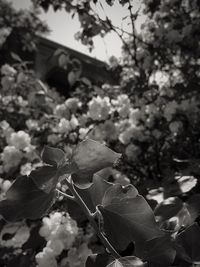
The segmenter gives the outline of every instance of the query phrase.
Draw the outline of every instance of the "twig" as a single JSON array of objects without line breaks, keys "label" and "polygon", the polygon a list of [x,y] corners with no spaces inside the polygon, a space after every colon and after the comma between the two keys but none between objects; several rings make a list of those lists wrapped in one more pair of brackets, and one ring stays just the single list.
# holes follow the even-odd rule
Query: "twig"
[{"label": "twig", "polygon": [[57,192],[62,195],[68,199],[76,201],[74,200],[76,200],[74,196],[69,195],[63,192],[58,189],[56,189]]},{"label": "twig", "polygon": [[113,247],[108,240],[100,230],[95,220],[96,214],[98,213],[91,213],[91,212],[81,197],[76,190],[73,184],[73,182],[71,176],[66,179],[65,180],[66,184],[67,184],[69,189],[75,198],[77,202],[80,206],[86,215],[91,224],[95,230],[98,236],[105,247],[112,255],[112,256],[116,258],[120,258],[121,257],[118,253]]},{"label": "twig", "polygon": [[137,17],[137,15],[134,17],[132,10],[132,8],[131,1],[129,0],[129,4],[128,8],[130,15],[131,23],[132,27],[133,43],[134,53],[135,51],[133,58],[134,56],[135,65],[138,66],[137,53],[136,35],[135,30],[135,20]]}]

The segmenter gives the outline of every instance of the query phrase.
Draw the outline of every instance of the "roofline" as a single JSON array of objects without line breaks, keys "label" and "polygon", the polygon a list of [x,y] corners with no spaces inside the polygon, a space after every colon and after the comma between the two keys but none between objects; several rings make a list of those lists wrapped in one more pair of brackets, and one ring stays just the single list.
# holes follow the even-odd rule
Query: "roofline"
[{"label": "roofline", "polygon": [[86,59],[83,59],[87,62],[88,59],[91,62],[95,63],[99,65],[102,65],[102,67],[108,67],[109,65],[105,62],[87,55],[76,50],[68,47],[56,42],[49,39],[45,37],[41,36],[37,36],[39,40],[39,44],[41,40],[42,43],[45,43],[45,45],[53,48],[54,49],[59,47],[67,50],[72,52],[73,53],[77,55],[81,55],[79,56]]}]

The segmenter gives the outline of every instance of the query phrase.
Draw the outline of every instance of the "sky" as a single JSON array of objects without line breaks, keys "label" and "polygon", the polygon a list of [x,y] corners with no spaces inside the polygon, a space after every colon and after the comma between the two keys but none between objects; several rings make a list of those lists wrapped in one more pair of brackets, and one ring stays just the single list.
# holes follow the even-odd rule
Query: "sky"
[{"label": "sky", "polygon": [[[121,49],[122,43],[118,36],[114,33],[110,33],[105,36],[107,37],[101,38],[100,36],[93,38],[94,44],[94,49],[91,54],[86,46],[82,45],[80,41],[75,40],[74,36],[76,32],[78,32],[80,28],[80,24],[77,15],[72,19],[70,14],[66,13],[64,10],[55,12],[51,7],[46,14],[42,9],[41,13],[40,18],[47,23],[51,31],[47,38],[63,45],[69,47],[93,57],[94,57],[107,62],[111,56],[120,57],[121,53]],[[128,23],[127,19],[121,20],[129,14],[128,11],[127,6],[122,7],[116,0],[114,6],[110,7],[110,6],[106,4],[104,0],[100,0],[104,9],[99,5],[94,6],[101,18],[105,18],[105,14],[110,18],[115,26],[121,27],[121,23],[123,22],[123,29],[127,31],[131,31],[131,24],[127,25]],[[28,8],[32,5],[30,0],[10,0],[15,8],[19,9],[23,9]],[[137,22],[136,26],[138,30],[145,19],[144,16],[140,15]],[[140,5],[141,0],[133,0],[133,11],[138,9]]]}]

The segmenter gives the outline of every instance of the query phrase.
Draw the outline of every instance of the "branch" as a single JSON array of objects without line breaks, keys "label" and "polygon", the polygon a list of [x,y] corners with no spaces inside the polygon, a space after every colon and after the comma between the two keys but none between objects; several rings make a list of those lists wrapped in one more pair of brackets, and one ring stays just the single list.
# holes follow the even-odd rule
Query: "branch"
[{"label": "branch", "polygon": [[128,8],[130,15],[131,22],[132,26],[133,40],[133,46],[135,53],[134,55],[135,65],[138,66],[137,53],[136,35],[135,28],[135,20],[137,17],[138,13],[140,9],[138,9],[138,12],[137,10],[135,17],[133,14],[132,9],[131,0],[129,0],[129,4]]},{"label": "branch", "polygon": [[68,199],[76,201],[74,200],[76,200],[74,196],[69,195],[63,192],[58,189],[56,189],[57,192]]},{"label": "branch", "polygon": [[97,214],[95,211],[95,213],[91,213],[91,212],[81,197],[76,190],[73,184],[73,182],[71,176],[66,179],[65,180],[66,184],[68,185],[69,189],[73,195],[79,205],[82,209],[86,215],[91,224],[95,230],[98,236],[105,247],[115,258],[119,258],[121,257],[118,253],[113,247],[108,240],[100,230],[95,220],[95,218]]},{"label": "branch", "polygon": [[[109,25],[110,29],[111,30],[116,33],[121,40],[124,46],[127,50],[128,52],[132,57],[133,59],[134,57],[128,44],[124,39],[122,34],[120,34],[117,30],[118,27],[114,27],[112,23],[111,22],[107,16],[106,20],[107,18],[107,24]],[[123,30],[122,31],[123,33]]]}]

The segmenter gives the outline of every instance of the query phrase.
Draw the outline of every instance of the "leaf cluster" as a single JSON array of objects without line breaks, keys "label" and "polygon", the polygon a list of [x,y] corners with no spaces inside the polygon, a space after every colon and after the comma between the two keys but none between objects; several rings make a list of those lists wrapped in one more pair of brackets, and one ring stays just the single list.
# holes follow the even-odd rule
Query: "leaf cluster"
[{"label": "leaf cluster", "polygon": [[[170,266],[178,260],[188,266],[199,262],[199,250],[200,230],[198,225],[195,221],[199,213],[198,202],[199,204],[199,195],[193,198],[186,203],[177,203],[178,199],[171,199],[160,204],[155,211],[155,215],[146,200],[140,195],[135,187],[130,184],[126,186],[110,183],[106,181],[95,173],[118,162],[120,155],[107,147],[95,141],[89,139],[81,142],[74,150],[70,160],[66,160],[65,153],[61,150],[57,148],[45,147],[41,156],[45,165],[31,172],[29,176],[18,177],[6,193],[6,199],[0,202],[0,214],[7,220],[12,222],[23,219],[36,219],[45,215],[51,207],[55,200],[58,182],[66,182],[72,195],[63,194],[68,198],[74,199],[84,211],[92,224],[107,250],[103,255],[93,255],[89,257],[86,263],[86,267],[95,266],[108,267],[117,266],[124,267],[135,266],[150,266],[154,267],[159,266]],[[126,257],[119,256],[127,247],[131,243],[135,244],[133,254]],[[177,218],[175,227],[169,227],[172,218]]]}]

